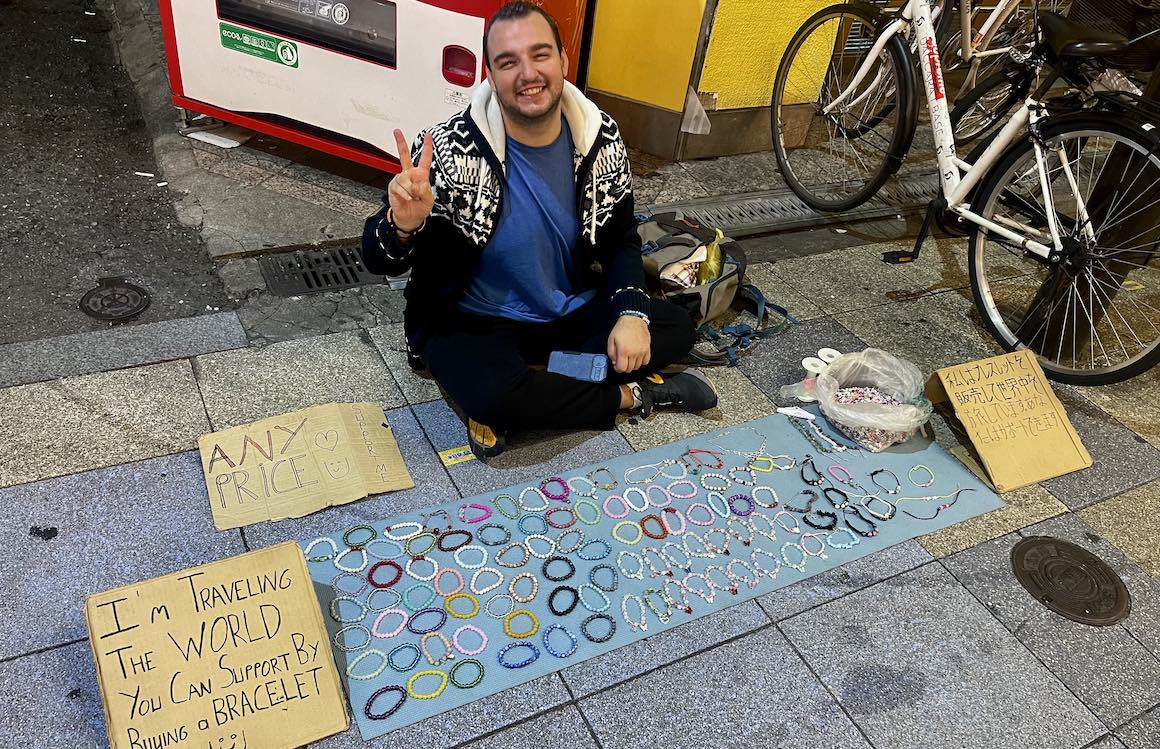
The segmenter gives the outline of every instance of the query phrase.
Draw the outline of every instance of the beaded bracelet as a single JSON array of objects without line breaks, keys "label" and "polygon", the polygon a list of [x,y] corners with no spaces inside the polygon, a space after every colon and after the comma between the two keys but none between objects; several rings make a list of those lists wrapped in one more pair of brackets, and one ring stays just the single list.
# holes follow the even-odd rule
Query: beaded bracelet
[{"label": "beaded bracelet", "polygon": [[[400,581],[404,573],[403,567],[393,560],[380,560],[371,567],[367,574],[367,580],[369,584],[375,588],[380,589],[390,588]],[[376,572],[383,568],[389,568],[394,570],[394,577],[390,580],[386,582],[381,582],[375,579]]]},{"label": "beaded bracelet", "polygon": [[[731,496],[727,499],[727,505],[730,511],[735,515],[739,517],[745,517],[750,515],[756,510],[756,502],[748,495],[739,493]],[[746,503],[745,509],[740,509],[736,506],[742,502]]]},{"label": "beaded bracelet", "polygon": [[[331,581],[330,586],[340,595],[358,596],[367,588],[369,584],[363,576],[355,572],[344,571],[335,576]],[[343,578],[350,578],[359,582],[359,587],[355,590],[351,590],[343,589],[339,583]]]},{"label": "beaded bracelet", "polygon": [[[397,672],[402,673],[409,671],[417,665],[422,656],[418,647],[412,643],[403,643],[392,649],[388,654],[388,666]],[[396,654],[404,651],[410,651],[412,655],[412,659],[409,664],[400,665],[395,662]]]},{"label": "beaded bracelet", "polygon": [[[630,485],[635,484],[643,484],[650,483],[661,474],[665,460],[660,462],[631,467],[625,470],[624,475],[625,483]],[[651,473],[646,477],[642,478],[633,478],[633,473],[641,470],[653,469]]]},{"label": "beaded bracelet", "polygon": [[[520,517],[521,513],[521,509],[520,505],[515,498],[508,494],[501,494],[492,499],[492,504],[500,514],[509,519],[516,519]],[[500,501],[505,499],[509,501],[510,506],[509,510],[505,508]]]},{"label": "beaded bracelet", "polygon": [[[449,670],[449,679],[452,685],[458,688],[463,689],[473,688],[482,682],[485,672],[483,664],[478,659],[469,658],[458,662]],[[466,666],[472,666],[478,669],[478,672],[474,679],[468,682],[462,682],[458,680],[457,675],[460,669]]]},{"label": "beaded bracelet", "polygon": [[[397,541],[404,542],[413,536],[417,535],[424,530],[421,523],[414,521],[403,521],[387,526],[385,530],[385,534],[387,538]],[[404,535],[398,535],[398,529],[413,529],[411,532]]]},{"label": "beaded bracelet", "polygon": [[[409,560],[405,566],[405,570],[408,575],[414,579],[421,582],[430,582],[439,574],[440,568],[438,562],[431,558],[422,556],[418,556]],[[432,573],[424,575],[419,573],[414,570],[414,566],[419,563],[428,563],[432,565]]]},{"label": "beaded bracelet", "polygon": [[[619,519],[626,518],[630,512],[630,508],[622,496],[614,494],[610,494],[605,499],[603,503],[603,514],[612,519]],[[611,511],[609,505],[614,500],[618,501],[623,508],[623,512],[618,514]]]},{"label": "beaded bracelet", "polygon": [[[775,515],[773,520],[779,527],[787,532],[796,534],[802,532],[795,517],[785,510],[780,510]],[[783,519],[787,517],[792,525],[786,525]]]},{"label": "beaded bracelet", "polygon": [[[332,560],[337,555],[339,550],[336,542],[331,537],[319,537],[310,542],[304,549],[303,554],[309,562],[319,563]],[[311,553],[318,544],[325,544],[331,547],[331,553],[328,555],[316,555],[312,556]]]},{"label": "beaded bracelet", "polygon": [[[710,605],[715,601],[715,590],[705,575],[700,573],[690,573],[681,583],[681,587],[689,594],[697,596]],[[704,587],[701,589],[694,588],[691,583],[702,580]]]},{"label": "beaded bracelet", "polygon": [[[478,569],[482,567],[487,563],[489,556],[487,551],[484,547],[474,544],[467,544],[456,549],[453,555],[455,562],[461,567],[465,569]],[[463,552],[472,552],[479,553],[481,558],[478,562],[465,562],[462,557]]]},{"label": "beaded bracelet", "polygon": [[[528,571],[517,575],[510,580],[508,588],[509,593],[513,600],[518,603],[528,603],[535,599],[538,593],[539,585],[539,581],[537,577]],[[529,580],[531,585],[530,592],[525,596],[518,595],[516,591],[519,582],[525,579]]]},{"label": "beaded bracelet", "polygon": [[[644,491],[637,487],[628,487],[622,494],[622,500],[628,508],[637,513],[648,511],[649,506],[648,498]],[[640,506],[630,501],[630,496],[638,496],[640,499]]]},{"label": "beaded bracelet", "polygon": [[[776,492],[773,488],[766,486],[757,486],[752,490],[750,495],[755,504],[759,507],[766,509],[775,509],[780,506],[780,501]],[[759,498],[758,493],[763,491],[768,492],[772,499],[770,502],[762,502]]]},{"label": "beaded bracelet", "polygon": [[[369,612],[379,612],[389,608],[400,606],[402,602],[402,597],[399,591],[395,589],[373,589],[368,596],[366,604]],[[387,604],[376,606],[374,600],[377,595],[389,595],[394,596],[394,600]]]},{"label": "beaded bracelet", "polygon": [[[803,482],[813,486],[819,487],[823,485],[826,480],[814,463],[811,455],[806,455],[800,468],[799,473],[800,477]],[[807,469],[815,475],[811,478],[807,478]]]},{"label": "beaded bracelet", "polygon": [[[776,541],[777,529],[768,515],[756,511],[754,514],[746,518],[746,524],[752,534],[759,535],[771,541]],[[759,527],[763,522],[764,528]]]},{"label": "beaded bracelet", "polygon": [[[512,535],[510,529],[498,524],[490,523],[480,527],[477,532],[476,537],[479,542],[484,545],[493,547],[505,544],[511,541]],[[484,530],[493,529],[498,529],[504,533],[504,538],[490,541],[484,538]]]},{"label": "beaded bracelet", "polygon": [[[444,690],[448,684],[449,680],[448,674],[436,669],[430,669],[417,672],[408,679],[406,687],[408,695],[416,699],[433,699],[439,696]],[[422,693],[415,691],[415,682],[426,676],[437,676],[440,680],[439,685],[433,690]]]},{"label": "beaded bracelet", "polygon": [[[671,499],[691,499],[697,496],[698,492],[697,485],[686,479],[682,479],[671,482],[665,489]],[[676,487],[687,487],[690,491],[685,494],[678,494],[675,490]]]},{"label": "beaded bracelet", "polygon": [[[710,472],[705,472],[699,475],[699,482],[702,488],[707,491],[713,491],[722,492],[728,490],[731,484],[731,480],[725,474]],[[713,479],[721,481],[723,486],[711,486],[707,484],[706,479]]]},{"label": "beaded bracelet", "polygon": [[[530,486],[521,491],[518,498],[518,503],[521,509],[525,512],[534,513],[541,512],[547,509],[550,505],[548,498],[538,487]],[[534,493],[542,502],[536,506],[529,506],[525,500],[525,496],[530,493]]]},{"label": "beaded bracelet", "polygon": [[728,503],[722,494],[714,491],[709,491],[707,497],[707,502],[709,507],[716,515],[722,519],[727,519],[730,514],[730,509]]},{"label": "beaded bracelet", "polygon": [[[693,467],[691,473],[698,473],[700,469],[705,468],[716,470],[723,469],[725,464],[720,452],[699,448],[691,448],[683,454],[682,458],[687,464],[692,463]],[[702,455],[708,455],[713,456],[713,461],[706,461],[701,458]]]},{"label": "beaded bracelet", "polygon": [[[515,602],[511,595],[502,593],[494,596],[485,604],[484,610],[487,615],[496,619],[502,619],[514,611]],[[497,600],[505,600],[508,604],[506,611],[500,612],[496,612],[492,611],[492,604]]]},{"label": "beaded bracelet", "polygon": [[[658,484],[649,484],[644,491],[647,504],[657,509],[662,509],[670,506],[674,499],[665,487]],[[658,492],[662,495],[661,502],[654,501],[653,494]]]},{"label": "beaded bracelet", "polygon": [[[686,574],[691,571],[692,563],[692,559],[684,550],[681,546],[671,541],[664,543],[659,552],[669,565],[670,569],[674,567],[680,569]],[[674,559],[672,555],[673,551],[677,552],[684,557],[684,561]]]},{"label": "beaded bracelet", "polygon": [[[838,518],[837,513],[818,509],[814,509],[802,516],[802,521],[812,528],[819,530],[832,530],[838,525]],[[819,520],[811,519],[811,516],[816,516],[825,520]]]},{"label": "beaded bracelet", "polygon": [[[503,583],[504,577],[497,569],[490,567],[481,567],[474,572],[469,584],[470,591],[478,596],[483,595],[498,587]],[[486,586],[480,587],[479,578],[483,573],[489,573],[495,576],[496,581]]]},{"label": "beaded bracelet", "polygon": [[[644,568],[642,559],[638,554],[625,550],[623,550],[618,553],[617,564],[621,574],[630,579],[643,580],[644,576]],[[638,570],[631,572],[625,569],[623,560],[626,559],[635,560],[638,566]]]},{"label": "beaded bracelet", "polygon": [[[375,637],[383,639],[388,639],[396,636],[401,633],[407,624],[410,618],[407,612],[401,609],[394,608],[382,610],[374,620],[370,629],[371,634]],[[380,625],[384,619],[391,616],[400,616],[400,621],[397,627],[393,630],[388,632],[384,632],[379,629]]]},{"label": "beaded bracelet", "polygon": [[[922,488],[930,487],[935,483],[936,479],[934,472],[924,464],[918,464],[911,467],[908,472],[908,478],[914,486]],[[919,470],[924,470],[930,476],[929,481],[922,483],[915,481],[913,476],[914,472]]]},{"label": "beaded bracelet", "polygon": [[[606,642],[612,639],[616,632],[617,625],[614,619],[609,615],[602,613],[593,613],[582,621],[580,625],[580,631],[583,636],[591,642],[598,644]],[[609,626],[609,632],[605,635],[597,637],[590,632],[590,627],[593,622],[598,620],[607,622]]]},{"label": "beaded bracelet", "polygon": [[[682,548],[689,558],[701,558],[712,559],[715,555],[706,545],[702,537],[692,531],[682,536]],[[694,540],[700,549],[693,549],[691,544]]]},{"label": "beaded bracelet", "polygon": [[[554,622],[553,624],[546,628],[542,636],[542,641],[545,649],[548,653],[557,658],[566,658],[575,653],[578,647],[578,639],[573,635],[563,626]],[[553,631],[561,631],[567,636],[571,643],[567,652],[561,652],[554,650],[550,642],[550,636]]]},{"label": "beaded bracelet", "polygon": [[810,489],[804,489],[799,492],[795,499],[801,496],[807,497],[805,505],[800,507],[794,504],[786,503],[785,508],[786,511],[803,514],[810,512],[814,504],[819,498],[819,493]]},{"label": "beaded bracelet", "polygon": [[[567,484],[571,493],[586,498],[592,498],[596,496],[597,486],[591,481],[583,476],[575,476],[567,480]],[[573,485],[573,481],[583,481],[588,484],[589,489],[582,491]]]},{"label": "beaded bracelet", "polygon": [[[738,595],[738,587],[736,583],[727,571],[725,567],[721,565],[707,565],[704,570],[703,575],[708,585],[715,590],[720,591],[726,591],[733,595]],[[715,580],[713,575],[719,575],[723,581]]]},{"label": "beaded bracelet", "polygon": [[[590,499],[581,499],[573,503],[572,507],[577,520],[587,525],[595,525],[600,522],[602,516],[600,506]],[[589,507],[593,510],[591,516],[587,518],[580,511],[580,507]]]},{"label": "beaded bracelet", "polygon": [[[343,543],[352,549],[361,548],[371,541],[377,538],[377,532],[372,526],[360,524],[350,528],[343,534]],[[369,533],[368,537],[356,541],[351,538],[355,533],[359,531]]]},{"label": "beaded bracelet", "polygon": [[[611,491],[618,486],[618,482],[615,476],[608,467],[598,467],[586,475],[586,479],[596,487],[603,491]],[[597,478],[604,475],[609,480],[599,481]]]},{"label": "beaded bracelet", "polygon": [[[418,583],[411,586],[405,590],[402,596],[402,602],[404,607],[414,612],[427,608],[435,599],[437,595],[433,587],[426,583]],[[426,590],[428,593],[428,598],[421,604],[415,604],[411,602],[411,593],[416,590]]]},{"label": "beaded bracelet", "polygon": [[[611,552],[611,547],[609,543],[602,538],[594,538],[586,543],[579,549],[576,552],[577,557],[586,561],[593,561],[606,558]],[[602,552],[594,552],[588,550],[595,545],[599,545],[602,549]]]},{"label": "beaded bracelet", "polygon": [[[879,529],[876,523],[872,520],[863,516],[858,507],[850,507],[845,509],[843,518],[848,529],[865,538],[873,538],[879,534]],[[852,523],[853,518],[858,523]]]},{"label": "beaded bracelet", "polygon": [[[458,591],[446,597],[443,604],[445,609],[451,616],[461,619],[468,619],[472,618],[478,614],[480,610],[480,604],[478,599],[474,594],[463,591]],[[455,610],[453,604],[459,600],[468,600],[472,607],[469,612],[462,612]]]},{"label": "beaded bracelet", "polygon": [[[419,557],[435,549],[438,539],[437,534],[432,531],[425,530],[408,538],[404,544],[404,548],[407,555],[413,557]],[[415,548],[413,545],[421,539],[426,539],[430,541],[423,549]]]},{"label": "beaded bracelet", "polygon": [[[740,581],[745,582],[748,588],[755,589],[760,582],[760,576],[744,559],[732,559],[726,566],[726,571],[735,582]],[[743,569],[749,575],[749,579],[745,579],[733,570],[735,565]]]},{"label": "beaded bracelet", "polygon": [[[852,530],[847,527],[839,527],[829,534],[826,539],[827,543],[832,547],[838,549],[849,549],[861,542],[858,536],[854,534]],[[844,542],[835,541],[835,538],[839,533],[845,533],[848,537],[850,541]]]},{"label": "beaded bracelet", "polygon": [[[488,519],[492,516],[493,512],[491,508],[481,504],[475,503],[469,503],[459,506],[459,518],[461,522],[472,524],[481,522]],[[481,514],[473,518],[468,518],[466,515],[468,509],[478,510]]]},{"label": "beaded bracelet", "polygon": [[[528,562],[530,554],[528,549],[523,543],[517,542],[512,542],[496,553],[493,561],[498,565],[512,569],[521,567]],[[514,549],[520,549],[523,553],[522,557],[519,562],[515,563],[504,561],[504,557]]]},{"label": "beaded bracelet", "polygon": [[[503,618],[503,630],[506,635],[515,639],[522,639],[530,637],[536,634],[539,629],[539,622],[534,613],[527,609],[514,609]],[[522,632],[517,632],[512,629],[512,622],[522,616],[527,617],[531,621],[531,626],[529,630]]]},{"label": "beaded bracelet", "polygon": [[[870,473],[871,482],[880,489],[887,492],[887,494],[894,495],[899,494],[901,490],[901,484],[897,476],[891,470],[884,468],[879,468]],[[877,476],[884,473],[888,474],[894,479],[895,485],[893,489],[884,486],[878,482]]]},{"label": "beaded bracelet", "polygon": [[[415,612],[410,618],[406,625],[407,630],[414,634],[421,635],[442,629],[446,622],[448,617],[447,611],[441,608],[426,608]],[[438,617],[438,622],[432,626],[420,628],[416,626],[416,621],[421,617],[427,615],[434,615]]]},{"label": "beaded bracelet", "polygon": [[[404,544],[384,537],[380,537],[375,539],[364,545],[364,550],[372,557],[377,560],[388,561],[395,560],[405,556],[405,549]],[[381,546],[386,546],[390,547],[394,550],[390,555],[379,553],[376,549]]]},{"label": "beaded bracelet", "polygon": [[[531,642],[516,642],[505,645],[497,654],[497,660],[500,665],[506,668],[513,669],[523,668],[530,664],[539,658],[540,654],[539,650]],[[521,647],[526,648],[530,651],[530,655],[524,660],[513,663],[510,663],[504,660],[505,655],[510,651]]]},{"label": "beaded bracelet", "polygon": [[[348,624],[337,631],[334,636],[333,641],[336,648],[343,652],[352,652],[366,647],[370,644],[372,637],[370,630],[364,625],[360,624]],[[360,645],[350,646],[347,643],[345,634],[352,631],[358,631],[364,633],[367,640]]]},{"label": "beaded bracelet", "polygon": [[[663,477],[672,480],[678,480],[685,479],[688,474],[688,466],[681,460],[668,459],[662,462],[662,467],[660,471],[659,477]],[[675,467],[677,470],[676,476],[669,472],[671,467]]]},{"label": "beaded bracelet", "polygon": [[[532,534],[525,538],[524,545],[531,556],[541,559],[547,559],[556,553],[556,541],[549,536],[541,534]],[[541,543],[546,544],[546,548],[541,550],[535,549],[535,543]]]},{"label": "beaded bracelet", "polygon": [[[756,549],[751,553],[750,560],[752,568],[759,574],[765,575],[771,579],[776,579],[781,567],[781,562],[769,552],[763,549]],[[769,559],[769,566],[763,566],[758,559]]]},{"label": "beaded bracelet", "polygon": [[[573,577],[576,571],[575,565],[569,558],[562,556],[554,555],[545,559],[542,566],[542,576],[546,579],[553,582],[561,582],[569,579]],[[554,563],[563,563],[567,565],[568,571],[562,576],[555,576],[550,573],[550,566]]]},{"label": "beaded bracelet", "polygon": [[[384,720],[389,718],[395,714],[403,705],[406,701],[408,696],[407,690],[402,687],[395,685],[390,685],[381,688],[374,692],[368,700],[364,708],[364,713],[368,720]],[[397,702],[385,711],[380,713],[373,712],[372,706],[378,698],[392,692],[399,693],[399,698]]]},{"label": "beaded bracelet", "polygon": [[[731,482],[746,486],[757,486],[757,481],[752,469],[748,466],[735,467],[728,470],[727,477]],[[737,474],[748,474],[747,478],[742,478]]]},{"label": "beaded bracelet", "polygon": [[[642,517],[638,524],[643,534],[651,539],[658,540],[662,540],[668,537],[668,531],[663,521],[659,515],[655,514],[649,514]],[[647,526],[649,522],[655,523],[657,529],[650,531]]]},{"label": "beaded bracelet", "polygon": [[[588,611],[595,613],[599,613],[607,610],[611,606],[611,601],[606,592],[591,583],[584,583],[577,588],[580,604],[584,606]],[[591,604],[585,597],[585,591],[592,591],[592,594],[602,599],[602,603],[598,604]]]},{"label": "beaded bracelet", "polygon": [[[729,534],[722,528],[718,527],[714,527],[707,530],[702,536],[702,541],[706,549],[715,554],[730,556],[729,543]],[[712,543],[711,538],[714,534],[720,534],[721,544],[716,544]]]},{"label": "beaded bracelet", "polygon": [[[424,511],[420,513],[421,517],[421,523],[425,530],[433,532],[437,535],[444,531],[450,531],[453,527],[453,523],[451,517],[445,509],[441,508],[436,508],[430,511]],[[438,524],[431,522],[432,518],[442,518],[443,527],[439,527]]]},{"label": "beaded bracelet", "polygon": [[[782,560],[785,565],[794,569],[800,572],[805,572],[806,568],[806,561],[808,556],[802,547],[793,542],[787,542],[780,548],[780,555]],[[801,560],[797,562],[791,561],[785,552],[792,548],[798,550],[801,555]]]},{"label": "beaded bracelet", "polygon": [[[368,611],[367,605],[352,596],[340,595],[331,600],[329,607],[331,617],[336,623],[347,624],[363,621]],[[349,602],[359,607],[360,613],[353,617],[343,617],[338,610],[339,606],[344,602]]]},{"label": "beaded bracelet", "polygon": [[[622,598],[621,609],[622,620],[635,632],[639,631],[646,632],[648,628],[648,624],[646,616],[645,606],[641,598],[632,594],[627,594]],[[628,611],[628,604],[631,599],[636,605],[640,615],[635,619],[629,616]]]},{"label": "beaded bracelet", "polygon": [[[569,485],[563,478],[557,476],[553,476],[542,481],[539,488],[540,492],[550,500],[563,501],[567,501],[571,491]],[[548,488],[554,484],[558,485],[562,490],[558,492],[550,492]]]},{"label": "beaded bracelet", "polygon": [[[452,635],[452,644],[459,652],[465,655],[472,656],[482,653],[486,648],[488,644],[488,637],[484,631],[478,627],[470,624],[464,624],[457,628]],[[469,650],[461,643],[461,638],[464,632],[470,632],[479,636],[481,643],[477,648]]]},{"label": "beaded bracelet", "polygon": [[[439,534],[436,546],[440,551],[449,552],[454,552],[470,544],[473,540],[473,534],[469,531],[461,529],[450,529]],[[446,545],[446,539],[453,536],[461,536],[465,539],[456,546],[452,546]]]},{"label": "beaded bracelet", "polygon": [[[753,526],[746,522],[747,518],[732,517],[727,521],[725,529],[727,533],[731,535],[745,546],[751,546],[754,535],[754,530]],[[745,529],[742,531],[738,530],[738,527]]]},{"label": "beaded bracelet", "polygon": [[[862,498],[862,507],[869,514],[876,519],[882,521],[887,521],[893,518],[897,512],[897,506],[882,497],[875,495],[869,495]],[[882,513],[875,512],[871,505],[876,501],[884,504],[887,508],[886,512]]]},{"label": "beaded bracelet", "polygon": [[[551,613],[559,617],[565,616],[569,614],[575,609],[579,602],[579,593],[575,587],[566,585],[561,585],[554,588],[549,595],[548,600],[548,607]],[[572,598],[567,608],[561,609],[557,607],[555,601],[557,596],[562,593],[566,593],[571,594]]]},{"label": "beaded bracelet", "polygon": [[[383,652],[375,648],[369,648],[355,657],[348,665],[346,670],[346,674],[349,679],[356,680],[372,680],[379,676],[387,667],[387,655]],[[380,659],[377,668],[366,674],[354,674],[355,669],[365,658],[376,656]]]},{"label": "beaded bracelet", "polygon": [[[673,536],[678,536],[683,534],[686,529],[686,519],[677,508],[669,507],[661,514],[662,524],[667,534]],[[680,523],[679,527],[675,528],[669,523],[669,519],[673,517],[680,518]]]},{"label": "beaded bracelet", "polygon": [[[517,522],[517,527],[524,536],[548,533],[550,527],[543,515],[529,513],[521,516]],[[531,521],[537,521],[540,525],[539,529],[534,531],[524,526]]]},{"label": "beaded bracelet", "polygon": [[[826,550],[825,535],[807,532],[801,534],[798,544],[804,553],[810,556],[814,556],[824,560],[828,558]],[[807,546],[806,542],[813,539],[818,539],[818,547],[817,551],[811,551]]]},{"label": "beaded bracelet", "polygon": [[[716,516],[710,507],[706,503],[697,502],[691,504],[686,508],[685,515],[688,522],[694,525],[705,527],[715,524],[716,520]],[[703,509],[706,515],[706,520],[700,520],[694,517],[693,512],[698,509]]]},{"label": "beaded bracelet", "polygon": [[[671,577],[673,574],[672,568],[659,550],[653,547],[644,547],[641,553],[642,560],[649,571],[650,578],[661,577]],[[653,554],[661,563],[661,568],[659,568],[653,558],[648,555]]]},{"label": "beaded bracelet", "polygon": [[[640,542],[645,535],[639,524],[630,520],[621,520],[613,526],[611,533],[611,537],[615,540],[623,544],[630,545],[634,545]],[[635,529],[636,533],[635,538],[631,539],[622,538],[619,534],[622,528]]]},{"label": "beaded bracelet", "polygon": [[[662,589],[654,588],[646,588],[641,597],[647,607],[662,624],[666,623],[670,620],[674,606],[672,601],[669,597],[665,595]],[[663,610],[655,603],[658,598],[663,606]]]},{"label": "beaded bracelet", "polygon": [[[434,631],[423,634],[420,639],[420,649],[423,655],[432,666],[439,666],[446,662],[455,658],[455,653],[451,641],[441,632]],[[445,648],[444,654],[437,658],[433,657],[428,649],[427,643],[431,639],[440,639]]]},{"label": "beaded bracelet", "polygon": [[[366,549],[360,548],[348,548],[340,553],[333,561],[334,566],[342,572],[355,573],[360,573],[368,567],[369,559]],[[352,553],[357,554],[361,556],[361,563],[353,567],[344,565],[342,561],[345,556]]]},{"label": "beaded bracelet", "polygon": [[[543,519],[550,527],[558,529],[566,529],[572,527],[578,521],[573,508],[565,506],[563,507],[555,507],[550,509],[544,514]],[[553,516],[563,512],[567,516],[567,520],[563,522],[553,520]]]},{"label": "beaded bracelet", "polygon": [[[569,554],[576,552],[584,546],[586,542],[586,534],[582,529],[576,528],[572,528],[562,532],[554,540],[557,553],[562,554]],[[575,540],[565,544],[564,540],[575,535]]]},{"label": "beaded bracelet", "polygon": [[[619,581],[619,577],[617,569],[607,564],[599,564],[590,569],[588,577],[590,583],[601,591],[608,592],[613,592],[617,589]],[[611,582],[607,587],[599,583],[596,578],[597,572],[602,570],[608,570],[611,575]]]}]

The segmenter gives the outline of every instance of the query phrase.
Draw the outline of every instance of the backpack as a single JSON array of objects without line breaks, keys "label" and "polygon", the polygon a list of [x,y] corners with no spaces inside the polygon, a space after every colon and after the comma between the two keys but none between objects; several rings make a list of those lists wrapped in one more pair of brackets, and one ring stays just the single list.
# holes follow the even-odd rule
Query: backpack
[{"label": "backpack", "polygon": [[[692,258],[703,247],[718,238],[718,230],[683,217],[679,211],[641,217],[637,229],[642,242],[642,257],[646,281],[652,294],[684,309],[698,327],[699,338],[689,356],[690,363],[705,366],[736,366],[740,352],[749,349],[762,339],[780,334],[795,320],[785,309],[768,301],[757,287],[744,281],[747,261],[743,248],[733,239],[723,236],[718,243],[722,253],[722,270],[718,276],[687,288],[662,288],[661,277],[671,268]],[[757,317],[757,327],[742,323],[734,323],[717,328],[712,324],[738,306],[747,309]],[[777,313],[783,319],[772,324],[773,313]]]}]

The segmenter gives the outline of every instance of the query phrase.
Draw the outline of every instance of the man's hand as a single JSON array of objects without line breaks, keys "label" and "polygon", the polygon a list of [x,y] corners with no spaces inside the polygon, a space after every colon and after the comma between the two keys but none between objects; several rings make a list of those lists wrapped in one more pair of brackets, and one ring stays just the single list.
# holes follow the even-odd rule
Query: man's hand
[{"label": "man's hand", "polygon": [[632,315],[622,315],[613,328],[608,339],[607,354],[616,372],[625,373],[634,371],[648,364],[651,359],[651,337],[646,320]]},{"label": "man's hand", "polygon": [[392,179],[388,187],[389,203],[396,227],[405,232],[415,231],[432,212],[434,198],[430,183],[430,174],[433,152],[433,141],[429,131],[425,136],[418,165],[412,163],[408,143],[401,130],[395,128],[394,135],[397,143],[401,172]]}]

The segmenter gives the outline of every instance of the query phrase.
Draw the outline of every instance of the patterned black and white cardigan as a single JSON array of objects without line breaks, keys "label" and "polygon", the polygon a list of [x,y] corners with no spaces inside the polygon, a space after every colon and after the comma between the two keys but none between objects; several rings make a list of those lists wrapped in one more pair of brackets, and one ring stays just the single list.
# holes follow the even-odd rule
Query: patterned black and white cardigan
[{"label": "patterned black and white cardigan", "polygon": [[[484,247],[495,232],[504,192],[506,157],[506,135],[498,102],[486,80],[475,91],[468,109],[431,128],[434,146],[431,176],[435,205],[426,226],[407,246],[400,243],[386,223],[387,195],[383,195],[383,207],[366,221],[362,244],[364,265],[373,273],[400,275],[411,269],[407,293],[406,328],[413,347],[429,326],[453,312]],[[648,307],[633,203],[631,174],[627,152],[615,121],[567,81],[560,101],[575,142],[574,164],[581,231],[574,289],[603,288],[619,311],[647,314]],[[411,147],[411,160],[418,161],[424,134],[420,133]]]}]

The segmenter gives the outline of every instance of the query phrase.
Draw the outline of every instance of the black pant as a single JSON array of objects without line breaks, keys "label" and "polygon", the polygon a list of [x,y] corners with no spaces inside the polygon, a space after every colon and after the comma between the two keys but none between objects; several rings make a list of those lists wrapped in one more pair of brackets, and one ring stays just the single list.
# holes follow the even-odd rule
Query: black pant
[{"label": "black pant", "polygon": [[695,328],[687,312],[669,303],[652,299],[650,315],[651,359],[648,365],[632,373],[620,374],[609,367],[609,378],[603,383],[584,382],[562,375],[528,367],[546,364],[552,350],[607,353],[607,339],[618,317],[608,300],[597,299],[562,319],[545,323],[518,322],[502,318],[460,314],[451,328],[431,336],[420,355],[436,380],[470,418],[503,433],[531,429],[612,429],[621,402],[620,383],[632,382],[675,363],[689,352],[695,340]]}]

